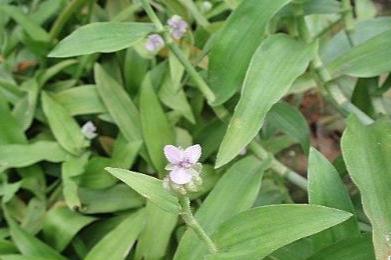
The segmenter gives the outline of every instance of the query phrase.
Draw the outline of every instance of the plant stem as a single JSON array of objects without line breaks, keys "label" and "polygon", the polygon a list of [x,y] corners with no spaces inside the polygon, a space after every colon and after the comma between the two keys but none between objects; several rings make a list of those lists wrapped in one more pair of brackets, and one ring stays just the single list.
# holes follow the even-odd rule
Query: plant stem
[{"label": "plant stem", "polygon": [[143,8],[147,14],[150,19],[156,27],[156,28],[158,32],[162,32],[164,31],[164,27],[157,15],[150,5],[148,0],[140,0],[141,3]]},{"label": "plant stem", "polygon": [[181,215],[184,221],[196,234],[199,238],[199,239],[203,241],[207,247],[210,253],[215,254],[218,250],[216,246],[209,236],[207,235],[205,231],[198,222],[193,215],[191,211],[189,198],[186,196],[179,196],[179,201],[182,207],[182,210]]},{"label": "plant stem", "polygon": [[[331,99],[347,114],[352,114],[356,115],[361,122],[365,124],[370,124],[374,122],[372,118],[371,118],[366,114],[350,102],[343,93],[337,84],[333,80],[332,76],[328,70],[324,65],[317,50],[314,56],[313,60],[311,62],[311,68],[315,73],[321,85],[327,92]],[[296,3],[295,6],[296,17],[298,26],[299,35],[305,42],[309,43],[313,42],[309,34],[307,26],[304,18],[304,14],[301,3]]]},{"label": "plant stem", "polygon": [[349,42],[352,47],[354,45],[352,36],[354,29],[354,24],[353,9],[350,0],[342,0],[343,18],[345,26],[345,31]]},{"label": "plant stem", "polygon": [[188,60],[183,53],[176,44],[172,42],[168,42],[167,44],[170,49],[175,55],[177,58],[182,64],[183,65],[190,76],[194,81],[198,87],[201,92],[203,93],[209,104],[213,103],[215,99],[215,96],[207,84],[192,65]]},{"label": "plant stem", "polygon": [[[281,176],[285,177],[294,184],[301,188],[305,190],[307,189],[307,180],[303,177],[297,173],[287,167],[281,163],[277,160],[259,144],[257,142],[253,141],[250,146],[250,148],[256,156],[260,159],[264,160],[272,156],[271,168],[275,171]],[[215,97],[213,92],[210,89],[208,85],[204,80],[199,74],[183,53],[178,47],[171,39],[169,35],[164,34],[167,45],[174,54],[185,68],[187,72],[191,77],[194,81],[200,90],[204,95],[210,104],[214,101]],[[143,7],[146,11],[151,20],[157,27],[161,25],[160,21],[153,10],[149,4],[148,0],[141,0]],[[227,122],[230,116],[229,110],[226,110],[224,106],[211,106],[217,116],[223,121]]]},{"label": "plant stem", "polygon": [[67,22],[72,14],[83,6],[87,0],[73,0],[60,14],[55,21],[50,31],[50,36],[51,40],[54,40],[58,35],[61,31],[66,22]]}]

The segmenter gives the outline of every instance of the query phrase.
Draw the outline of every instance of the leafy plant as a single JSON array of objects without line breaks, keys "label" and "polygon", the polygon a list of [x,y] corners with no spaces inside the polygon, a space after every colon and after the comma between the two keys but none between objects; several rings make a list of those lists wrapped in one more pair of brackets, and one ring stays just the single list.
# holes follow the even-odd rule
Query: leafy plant
[{"label": "leafy plant", "polygon": [[391,198],[387,189],[391,186],[390,144],[391,82],[391,21],[386,7],[367,0],[286,0],[140,1],[49,0],[25,1],[3,0],[0,4],[0,193],[1,202],[0,259],[275,259],[302,260],[309,259],[383,260],[391,258]]}]

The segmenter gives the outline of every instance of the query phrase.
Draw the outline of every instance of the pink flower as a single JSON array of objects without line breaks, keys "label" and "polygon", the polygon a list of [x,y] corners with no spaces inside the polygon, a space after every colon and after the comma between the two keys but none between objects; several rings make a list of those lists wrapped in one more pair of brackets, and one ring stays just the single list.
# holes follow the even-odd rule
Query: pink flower
[{"label": "pink flower", "polygon": [[160,49],[164,47],[164,41],[162,37],[158,34],[152,34],[147,37],[147,40],[145,44],[145,49],[149,51],[154,53],[159,51]]},{"label": "pink flower", "polygon": [[185,149],[171,145],[166,145],[164,148],[164,153],[169,163],[165,169],[170,171],[169,176],[170,180],[174,183],[180,185],[187,184],[192,182],[194,176],[198,177],[199,173],[196,169],[199,164],[198,161],[201,155],[201,146],[197,144],[189,147]]},{"label": "pink flower", "polygon": [[177,40],[179,40],[184,35],[186,31],[188,26],[186,22],[182,17],[177,15],[173,15],[167,22],[168,25],[170,29],[170,33],[173,38]]}]

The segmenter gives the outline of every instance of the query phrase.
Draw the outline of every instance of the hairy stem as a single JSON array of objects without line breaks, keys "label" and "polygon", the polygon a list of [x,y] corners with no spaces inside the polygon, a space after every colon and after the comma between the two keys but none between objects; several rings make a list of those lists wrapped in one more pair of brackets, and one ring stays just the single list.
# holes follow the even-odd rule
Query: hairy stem
[{"label": "hairy stem", "polygon": [[209,251],[209,252],[213,254],[218,252],[218,250],[216,246],[209,236],[207,235],[205,231],[198,222],[193,215],[191,211],[189,198],[186,196],[179,196],[179,201],[182,207],[182,210],[181,215],[183,219],[187,226],[189,226],[196,234],[199,238],[199,239],[203,241],[207,247]]}]

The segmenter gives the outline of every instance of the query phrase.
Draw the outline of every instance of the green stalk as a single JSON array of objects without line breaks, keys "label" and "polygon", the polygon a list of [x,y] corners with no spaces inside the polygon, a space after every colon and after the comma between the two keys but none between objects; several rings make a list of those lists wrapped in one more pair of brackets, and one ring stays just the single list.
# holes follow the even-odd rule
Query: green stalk
[{"label": "green stalk", "polygon": [[[271,168],[279,174],[279,175],[284,177],[304,190],[308,189],[307,188],[307,180],[299,174],[288,168],[277,160],[259,144],[257,142],[253,141],[250,146],[250,148],[252,151],[259,159],[264,160],[272,156]],[[165,34],[165,39],[168,46],[185,68],[187,72],[191,77],[194,81],[200,90],[204,95],[210,104],[214,101],[215,97],[213,92],[212,92],[207,84],[204,80],[195,69],[180,49],[171,39],[169,35]],[[157,16],[153,10],[150,6],[147,0],[141,0],[143,7],[146,11],[151,20],[158,28],[161,24],[160,20],[158,20]],[[222,106],[212,106],[212,108],[218,117],[223,121],[227,121],[230,115],[230,113]]]},{"label": "green stalk", "polygon": [[352,47],[354,45],[352,35],[354,31],[354,24],[353,9],[350,0],[342,0],[343,18],[345,26],[345,31],[349,42]]},{"label": "green stalk", "polygon": [[205,231],[198,222],[193,215],[191,211],[189,198],[186,196],[179,196],[179,201],[182,207],[182,210],[181,215],[184,221],[187,225],[189,227],[194,231],[201,241],[203,241],[207,247],[209,252],[213,254],[217,253],[219,251],[218,250],[216,246],[209,236],[207,235]]},{"label": "green stalk", "polygon": [[[311,67],[314,72],[319,80],[322,86],[327,92],[330,98],[347,114],[355,114],[363,124],[370,124],[374,122],[372,118],[371,118],[366,114],[350,102],[343,93],[335,82],[333,82],[333,78],[328,70],[324,65],[317,50],[314,56],[313,60],[311,62]],[[300,36],[305,42],[310,43],[312,42],[304,17],[304,13],[301,3],[295,3],[295,10],[298,28],[299,34]]]},{"label": "green stalk", "polygon": [[78,10],[89,0],[73,0],[60,14],[55,21],[50,31],[50,36],[51,40],[52,40],[56,39],[58,35],[61,31],[65,24],[76,10]]}]

